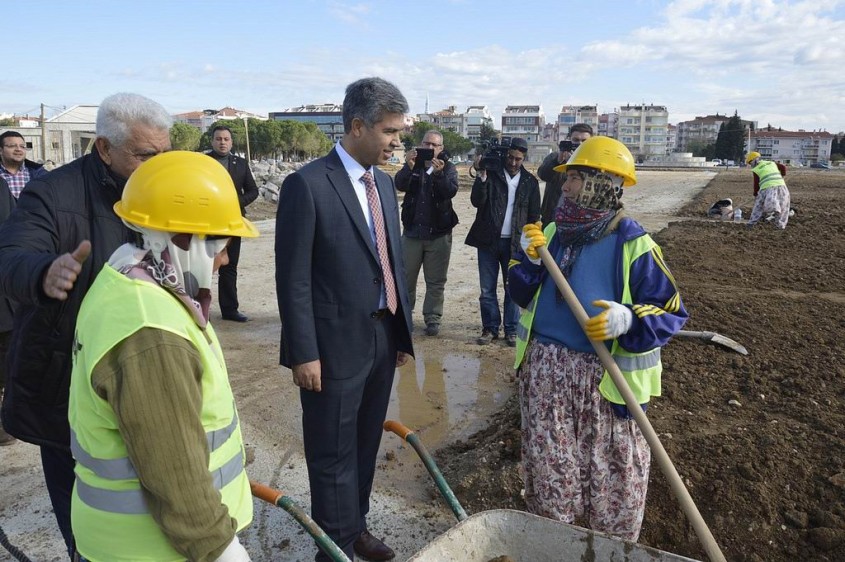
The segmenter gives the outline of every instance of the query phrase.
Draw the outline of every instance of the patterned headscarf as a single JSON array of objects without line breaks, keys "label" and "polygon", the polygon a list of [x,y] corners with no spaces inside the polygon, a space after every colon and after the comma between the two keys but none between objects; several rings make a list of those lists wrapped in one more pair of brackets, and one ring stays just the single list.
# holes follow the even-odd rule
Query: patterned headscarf
[{"label": "patterned headscarf", "polygon": [[568,169],[577,171],[582,178],[582,189],[572,200],[562,196],[555,211],[555,222],[557,226],[557,234],[563,250],[559,264],[561,272],[568,277],[576,259],[584,246],[601,238],[613,229],[618,221],[623,216],[622,205],[619,199],[622,192],[623,177],[591,168],[579,166],[573,166]]},{"label": "patterned headscarf", "polygon": [[229,238],[216,238],[202,237],[196,234],[172,233],[147,229],[124,221],[129,228],[142,234],[143,248],[131,243],[124,244],[113,253],[108,264],[127,277],[149,280],[171,292],[185,304],[199,326],[204,328],[208,322],[214,259],[226,246]]}]

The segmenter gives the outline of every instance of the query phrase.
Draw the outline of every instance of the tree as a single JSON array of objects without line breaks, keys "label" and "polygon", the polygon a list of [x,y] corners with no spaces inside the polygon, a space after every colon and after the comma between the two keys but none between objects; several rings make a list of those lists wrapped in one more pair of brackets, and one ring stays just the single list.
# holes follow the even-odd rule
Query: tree
[{"label": "tree", "polygon": [[722,123],[715,145],[715,157],[726,160],[732,160],[738,162],[743,160],[745,135],[745,129],[740,118],[736,112],[728,121]]},{"label": "tree", "polygon": [[483,122],[480,128],[480,141],[485,142],[489,141],[494,138],[498,138],[500,131],[499,131]]},{"label": "tree", "polygon": [[715,156],[715,143],[706,143],[703,141],[694,140],[687,143],[686,150],[690,152],[697,157],[703,157],[707,160],[712,160]]},{"label": "tree", "polygon": [[202,135],[197,127],[184,123],[175,123],[170,130],[170,138],[173,149],[178,150],[195,151],[199,148],[200,140]]}]

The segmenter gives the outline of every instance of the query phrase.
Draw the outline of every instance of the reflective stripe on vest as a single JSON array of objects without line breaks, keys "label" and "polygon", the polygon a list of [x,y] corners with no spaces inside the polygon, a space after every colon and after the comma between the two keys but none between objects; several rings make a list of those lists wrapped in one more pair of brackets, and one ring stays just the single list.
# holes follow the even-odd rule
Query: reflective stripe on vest
[{"label": "reflective stripe on vest", "polygon": [[[124,457],[112,459],[101,459],[93,457],[79,444],[75,431],[71,430],[71,451],[75,461],[105,480],[125,480],[138,478],[137,472],[128,457]],[[236,411],[232,421],[227,427],[205,433],[209,448],[209,452],[213,452],[229,439],[238,425],[238,417]]]},{"label": "reflective stripe on vest", "polygon": [[614,352],[613,357],[621,371],[635,371],[649,369],[660,365],[661,361],[661,348],[656,348],[648,352],[636,355],[622,355]]},{"label": "reflective stripe on vest", "polygon": [[784,186],[785,182],[776,164],[770,161],[761,161],[752,171],[759,177],[759,189],[763,190],[775,187]]},{"label": "reflective stripe on vest", "polygon": [[[75,483],[77,496],[87,505],[93,508],[108,512],[129,515],[149,514],[141,489],[125,490],[109,490],[92,486],[77,477]],[[236,479],[244,470],[244,460],[243,453],[239,453],[218,469],[211,473],[214,486],[218,491]]]}]

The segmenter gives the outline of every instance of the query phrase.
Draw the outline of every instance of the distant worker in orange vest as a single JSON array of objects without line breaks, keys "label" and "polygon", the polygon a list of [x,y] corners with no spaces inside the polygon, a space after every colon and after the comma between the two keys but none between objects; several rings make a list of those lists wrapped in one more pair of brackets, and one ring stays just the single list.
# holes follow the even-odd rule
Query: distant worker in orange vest
[{"label": "distant worker in orange vest", "polygon": [[776,163],[762,158],[760,152],[750,152],[745,161],[751,167],[754,178],[755,194],[755,203],[748,224],[749,228],[753,226],[766,214],[771,213],[776,214],[775,225],[778,229],[785,229],[789,218],[790,204],[790,193],[784,180],[785,170],[783,174]]}]

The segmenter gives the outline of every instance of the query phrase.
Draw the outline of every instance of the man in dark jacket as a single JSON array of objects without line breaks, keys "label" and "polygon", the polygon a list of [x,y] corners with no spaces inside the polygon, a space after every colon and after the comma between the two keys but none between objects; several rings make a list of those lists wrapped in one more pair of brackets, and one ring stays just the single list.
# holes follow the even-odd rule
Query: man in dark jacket
[{"label": "man in dark jacket", "polygon": [[[525,139],[515,137],[511,141],[506,154],[493,169],[485,170],[481,161],[481,155],[477,156],[473,164],[478,174],[472,187],[471,204],[478,209],[476,217],[465,243],[478,249],[478,264],[481,293],[479,298],[483,332],[476,342],[480,345],[485,345],[498,338],[500,325],[503,324],[507,345],[516,347],[516,334],[519,311],[518,306],[511,301],[507,285],[507,270],[512,254],[520,249],[520,237],[523,225],[540,220],[540,197],[538,180],[524,168],[522,164],[529,148]],[[499,308],[497,293],[498,276],[501,270],[504,288],[503,313]]]},{"label": "man in dark jacket", "polygon": [[436,336],[439,332],[443,312],[444,292],[452,247],[452,230],[459,221],[451,202],[458,190],[458,176],[456,168],[447,158],[443,158],[443,136],[439,131],[429,130],[424,136],[420,147],[433,150],[434,157],[429,162],[417,161],[417,150],[413,149],[406,154],[406,163],[395,177],[396,189],[405,193],[402,205],[401,216],[403,227],[402,242],[411,309],[415,306],[417,281],[420,269],[423,268],[426,287],[423,315],[426,326],[426,335]]},{"label": "man in dark jacket", "polygon": [[[225,126],[219,125],[212,129],[211,136],[212,151],[206,153],[216,160],[227,169],[234,183],[240,204],[242,216],[246,216],[245,208],[257,198],[258,190],[247,160],[231,153],[233,142],[231,129]],[[228,247],[229,264],[220,267],[218,284],[219,304],[223,319],[239,322],[245,322],[250,319],[240,312],[237,291],[237,269],[241,246],[241,237],[232,237]]]},{"label": "man in dark jacket", "polygon": [[[0,298],[0,399],[2,399],[3,390],[5,386],[6,372],[6,356],[13,323],[14,313],[14,308],[13,301],[6,298]],[[8,185],[4,179],[0,176],[0,224],[4,223],[15,206],[16,201],[9,189]],[[0,446],[12,444],[16,440],[4,430],[0,422]]]},{"label": "man in dark jacket", "polygon": [[541,220],[544,226],[554,220],[554,214],[562,193],[562,186],[566,178],[565,173],[553,171],[556,166],[566,163],[571,155],[580,144],[593,135],[593,128],[587,123],[576,123],[570,127],[569,132],[566,139],[560,142],[559,151],[550,153],[538,168],[537,173],[539,179],[545,182],[545,186],[542,199],[541,210]]},{"label": "man in dark jacket", "polygon": [[117,247],[132,239],[132,233],[114,213],[113,206],[120,198],[125,181],[140,163],[171,148],[169,133],[172,119],[161,105],[137,94],[120,93],[105,98],[97,113],[95,148],[92,152],[29,183],[18,200],[16,208],[0,229],[0,293],[15,300],[18,305],[8,355],[8,379],[2,410],[2,420],[5,430],[20,439],[40,446],[46,484],[60,529],[69,551],[74,550],[70,519],[70,502],[74,479],[67,412],[72,348],[76,319],[81,301],[97,274]]},{"label": "man in dark jacket", "polygon": [[42,176],[47,172],[42,165],[27,159],[26,158],[27,145],[22,134],[16,131],[6,131],[0,135],[0,175],[6,182],[13,196],[17,198],[28,182]]}]

